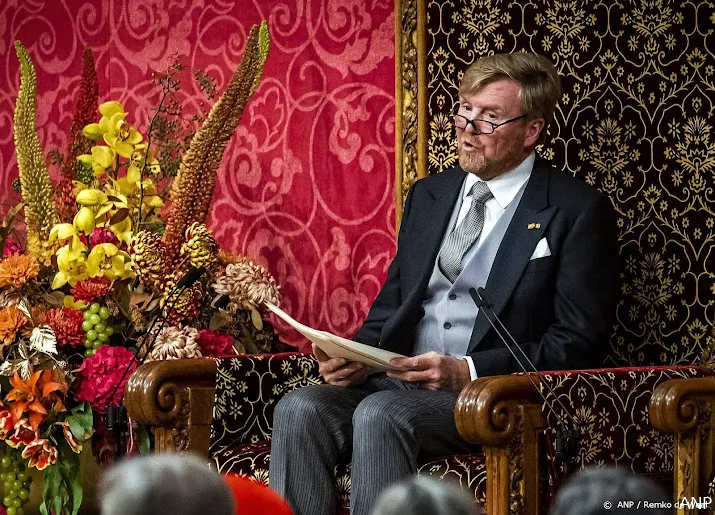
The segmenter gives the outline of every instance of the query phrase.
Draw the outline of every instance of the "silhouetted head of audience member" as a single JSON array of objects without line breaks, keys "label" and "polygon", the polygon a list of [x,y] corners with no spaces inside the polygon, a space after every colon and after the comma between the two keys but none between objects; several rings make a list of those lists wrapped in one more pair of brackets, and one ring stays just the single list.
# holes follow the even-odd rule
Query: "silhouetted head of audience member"
[{"label": "silhouetted head of audience member", "polygon": [[658,484],[644,477],[638,476],[623,467],[590,467],[572,477],[557,491],[556,499],[550,515],[563,515],[632,514],[665,515],[672,513],[672,495],[668,495]]},{"label": "silhouetted head of audience member", "polygon": [[472,515],[483,513],[482,509],[471,495],[461,489],[459,485],[448,480],[439,480],[426,476],[414,476],[413,478],[390,487],[382,493],[371,515]]},{"label": "silhouetted head of audience member", "polygon": [[236,509],[233,495],[229,487],[220,475],[209,468],[208,464],[195,455],[154,454],[126,459],[110,468],[103,477],[100,487],[101,515],[152,515],[161,514],[184,515],[236,515]]}]

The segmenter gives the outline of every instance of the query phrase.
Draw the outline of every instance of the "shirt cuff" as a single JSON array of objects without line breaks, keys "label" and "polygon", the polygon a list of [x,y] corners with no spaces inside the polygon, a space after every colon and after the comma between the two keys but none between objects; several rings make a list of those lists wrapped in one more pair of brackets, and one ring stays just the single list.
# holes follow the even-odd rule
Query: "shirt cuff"
[{"label": "shirt cuff", "polygon": [[464,356],[463,359],[467,361],[470,373],[470,380],[473,381],[477,379],[477,372],[471,356]]}]

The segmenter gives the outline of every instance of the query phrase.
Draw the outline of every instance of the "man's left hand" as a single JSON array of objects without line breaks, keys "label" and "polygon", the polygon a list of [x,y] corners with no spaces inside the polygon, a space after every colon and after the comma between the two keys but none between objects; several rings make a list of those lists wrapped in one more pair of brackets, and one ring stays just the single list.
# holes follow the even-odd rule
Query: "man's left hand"
[{"label": "man's left hand", "polygon": [[391,365],[406,369],[404,372],[393,369],[387,371],[387,376],[404,381],[418,383],[422,389],[441,390],[460,390],[471,381],[468,363],[463,359],[459,359],[433,352],[429,352],[418,356],[402,358],[395,358],[390,361]]}]

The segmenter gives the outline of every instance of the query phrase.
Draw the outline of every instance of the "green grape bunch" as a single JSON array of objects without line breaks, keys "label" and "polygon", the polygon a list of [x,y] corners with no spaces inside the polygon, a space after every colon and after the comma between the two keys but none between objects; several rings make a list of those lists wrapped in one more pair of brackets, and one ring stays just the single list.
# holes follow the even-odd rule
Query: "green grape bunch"
[{"label": "green grape bunch", "polygon": [[0,458],[0,485],[2,485],[2,503],[5,507],[8,515],[24,515],[24,505],[28,503],[30,496],[30,489],[31,479],[28,474],[26,461],[21,457],[19,452],[14,452],[8,448],[9,452]]},{"label": "green grape bunch", "polygon": [[107,342],[114,332],[114,328],[110,316],[110,312],[107,306],[103,306],[95,302],[88,307],[84,313],[84,320],[82,324],[82,328],[85,333],[85,337],[84,341],[85,351],[84,356],[89,357],[93,355],[100,346]]}]

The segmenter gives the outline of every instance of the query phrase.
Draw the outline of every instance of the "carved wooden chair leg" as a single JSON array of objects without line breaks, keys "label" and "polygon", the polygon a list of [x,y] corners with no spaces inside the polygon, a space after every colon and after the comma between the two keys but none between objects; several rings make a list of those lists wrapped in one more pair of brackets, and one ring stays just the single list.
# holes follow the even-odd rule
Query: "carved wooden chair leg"
[{"label": "carved wooden chair leg", "polygon": [[132,373],[125,389],[125,402],[129,417],[136,422],[150,426],[155,438],[155,451],[160,452],[195,452],[208,458],[209,454],[209,442],[215,393],[216,360],[211,359],[157,361],[144,364]]},{"label": "carved wooden chair leg", "polygon": [[482,445],[486,456],[487,480],[487,501],[486,512],[491,515],[538,514],[540,505],[540,450],[539,435],[544,427],[539,396],[530,380],[524,376],[498,376],[478,379],[466,387],[459,396],[455,413],[455,418],[459,432],[467,441]]},{"label": "carved wooden chair leg", "polygon": [[659,431],[674,433],[674,500],[679,501],[687,500],[687,503],[678,503],[673,512],[679,515],[687,515],[703,513],[712,513],[713,507],[712,499],[708,504],[707,498],[712,498],[711,485],[714,481],[715,441],[713,433],[713,412],[712,408],[715,403],[715,377],[678,379],[666,381],[656,388],[650,401],[649,408],[651,422]]}]

